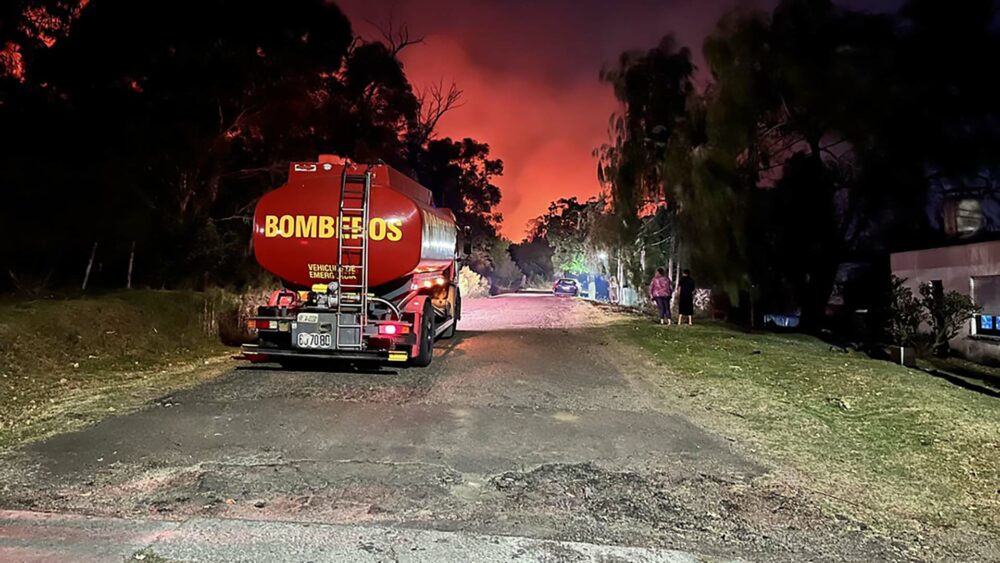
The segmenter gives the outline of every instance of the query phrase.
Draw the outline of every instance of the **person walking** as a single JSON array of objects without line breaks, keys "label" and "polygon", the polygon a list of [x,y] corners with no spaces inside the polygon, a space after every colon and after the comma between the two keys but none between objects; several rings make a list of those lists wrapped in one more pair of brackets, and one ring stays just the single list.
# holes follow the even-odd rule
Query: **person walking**
[{"label": "person walking", "polygon": [[655,275],[650,283],[649,290],[650,295],[656,304],[659,312],[659,323],[670,325],[672,322],[670,310],[670,304],[673,287],[672,281],[666,276],[663,268],[657,268]]},{"label": "person walking", "polygon": [[678,307],[679,311],[678,320],[678,324],[683,324],[684,317],[687,316],[689,326],[693,324],[693,318],[695,283],[690,274],[690,270],[684,269],[679,284],[679,292]]},{"label": "person walking", "polygon": [[619,304],[619,293],[620,289],[616,276],[611,276],[609,284],[609,302],[613,304]]}]

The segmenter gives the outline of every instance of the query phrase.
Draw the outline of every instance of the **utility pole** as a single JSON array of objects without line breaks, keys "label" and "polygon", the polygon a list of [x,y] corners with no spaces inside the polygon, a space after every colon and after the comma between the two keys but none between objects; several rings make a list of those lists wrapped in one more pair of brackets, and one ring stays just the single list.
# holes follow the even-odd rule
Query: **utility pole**
[{"label": "utility pole", "polygon": [[85,291],[88,283],[94,260],[95,260],[96,251],[99,243],[95,241],[93,245],[89,260],[86,269],[81,289]]},{"label": "utility pole", "polygon": [[134,239],[131,244],[131,247],[128,265],[126,289],[131,289],[132,283],[132,278],[135,250],[136,243]]}]

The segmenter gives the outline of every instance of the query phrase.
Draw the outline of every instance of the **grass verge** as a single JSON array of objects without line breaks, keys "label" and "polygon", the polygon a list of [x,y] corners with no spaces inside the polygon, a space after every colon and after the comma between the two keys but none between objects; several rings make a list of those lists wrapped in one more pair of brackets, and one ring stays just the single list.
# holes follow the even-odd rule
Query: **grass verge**
[{"label": "grass verge", "polygon": [[0,450],[25,441],[90,424],[109,414],[135,408],[156,396],[212,377],[227,367],[222,358],[227,352],[214,334],[215,319],[223,297],[203,293],[135,290],[79,299],[0,302]]},{"label": "grass verge", "polygon": [[995,392],[1000,392],[1000,367],[987,366],[978,364],[958,357],[939,358],[935,357],[928,357],[917,362],[924,369],[935,369],[959,376],[965,379],[971,380],[977,384]]},{"label": "grass verge", "polygon": [[779,461],[786,462],[807,478],[813,491],[833,501],[839,509],[890,528],[904,520],[937,527],[970,526],[988,533],[1000,531],[1000,400],[954,386],[928,374],[872,359],[858,353],[840,351],[814,338],[802,335],[746,334],[720,324],[665,327],[644,322],[629,322],[613,327],[620,339],[650,351],[662,369],[647,373],[648,381],[663,391],[665,397],[691,407],[697,421],[714,430],[729,435]]}]

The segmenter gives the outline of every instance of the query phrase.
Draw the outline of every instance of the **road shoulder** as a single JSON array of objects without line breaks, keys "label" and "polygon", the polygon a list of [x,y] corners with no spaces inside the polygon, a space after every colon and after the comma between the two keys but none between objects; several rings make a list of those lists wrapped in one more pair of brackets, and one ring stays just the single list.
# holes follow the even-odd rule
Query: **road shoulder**
[{"label": "road shoulder", "polygon": [[84,429],[110,417],[126,415],[153,406],[171,406],[171,395],[212,380],[232,370],[233,364],[228,355],[216,355],[153,369],[124,372],[105,372],[91,376],[95,381],[67,389],[56,396],[33,405],[30,414],[0,429],[0,453],[54,436]]},{"label": "road shoulder", "polygon": [[36,561],[224,561],[236,558],[244,562],[297,561],[380,562],[387,560],[416,562],[449,561],[507,562],[511,560],[601,562],[610,561],[692,563],[708,559],[690,553],[674,550],[598,545],[581,542],[540,540],[514,536],[487,535],[387,527],[197,518],[181,521],[123,519],[18,511],[0,511],[0,559]]}]

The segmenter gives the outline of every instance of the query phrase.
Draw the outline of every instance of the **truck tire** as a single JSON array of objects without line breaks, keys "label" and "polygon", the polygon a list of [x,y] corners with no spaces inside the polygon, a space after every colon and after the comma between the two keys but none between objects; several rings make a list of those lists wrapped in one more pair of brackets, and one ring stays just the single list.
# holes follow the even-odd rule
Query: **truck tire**
[{"label": "truck tire", "polygon": [[441,338],[444,339],[449,339],[453,337],[456,331],[458,321],[460,317],[461,307],[461,298],[459,289],[456,285],[454,288],[455,294],[455,299],[454,306],[451,312],[453,321],[449,327],[442,333]]},{"label": "truck tire", "polygon": [[411,359],[411,365],[418,367],[424,367],[429,366],[433,358],[433,350],[435,326],[434,311],[429,299],[424,303],[421,321],[421,327],[419,335],[419,354]]}]

